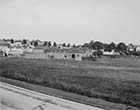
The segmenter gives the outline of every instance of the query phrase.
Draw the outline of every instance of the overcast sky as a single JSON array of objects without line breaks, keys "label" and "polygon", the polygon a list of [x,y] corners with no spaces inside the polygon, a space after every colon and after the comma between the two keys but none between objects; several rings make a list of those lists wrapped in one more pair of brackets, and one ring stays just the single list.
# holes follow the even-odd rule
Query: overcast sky
[{"label": "overcast sky", "polygon": [[77,44],[88,42],[91,40],[96,40],[109,43],[113,41],[117,43],[121,41],[128,43],[140,44],[140,0],[0,0],[0,38],[9,38],[20,39],[24,38],[33,39],[49,40],[58,42],[75,43],[79,43]]}]

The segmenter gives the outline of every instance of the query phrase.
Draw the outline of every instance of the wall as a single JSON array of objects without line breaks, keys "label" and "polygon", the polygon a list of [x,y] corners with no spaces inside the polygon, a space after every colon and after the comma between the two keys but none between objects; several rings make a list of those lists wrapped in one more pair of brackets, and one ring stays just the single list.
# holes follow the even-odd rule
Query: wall
[{"label": "wall", "polygon": [[25,55],[21,57],[27,58],[36,59],[46,59],[46,55],[43,53],[36,54],[38,53],[34,54],[36,53],[31,53],[29,54],[23,54]]}]

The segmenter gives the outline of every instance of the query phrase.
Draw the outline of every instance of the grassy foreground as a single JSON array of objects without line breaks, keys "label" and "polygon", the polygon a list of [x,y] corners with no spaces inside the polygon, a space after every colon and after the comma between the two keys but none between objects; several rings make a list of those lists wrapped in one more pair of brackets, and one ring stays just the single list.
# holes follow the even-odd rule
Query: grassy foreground
[{"label": "grassy foreground", "polygon": [[6,58],[0,58],[0,75],[6,77],[21,80],[32,83],[55,88],[70,92],[76,93],[82,95],[90,97],[97,98],[116,103],[119,103],[128,105],[140,108],[140,60],[138,59],[109,59],[103,58],[99,60],[96,62],[87,62],[65,61],[55,60],[51,61],[45,60],[26,59]]}]

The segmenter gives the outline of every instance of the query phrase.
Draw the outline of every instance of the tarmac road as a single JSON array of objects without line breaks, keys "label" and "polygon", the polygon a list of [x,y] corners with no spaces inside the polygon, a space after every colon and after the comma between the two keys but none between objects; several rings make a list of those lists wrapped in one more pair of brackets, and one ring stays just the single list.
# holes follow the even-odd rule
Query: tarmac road
[{"label": "tarmac road", "polygon": [[70,101],[60,98],[36,92],[19,87],[4,83],[1,82],[0,91],[1,106],[1,110],[105,110],[100,108],[99,108],[83,104],[71,101]]}]

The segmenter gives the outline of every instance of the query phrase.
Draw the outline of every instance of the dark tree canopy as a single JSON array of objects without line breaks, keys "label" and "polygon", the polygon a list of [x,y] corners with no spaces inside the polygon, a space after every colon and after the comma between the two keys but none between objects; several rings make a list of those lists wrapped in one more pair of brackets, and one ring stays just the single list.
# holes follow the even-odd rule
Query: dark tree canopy
[{"label": "dark tree canopy", "polygon": [[77,46],[74,44],[71,46],[75,48]]},{"label": "dark tree canopy", "polygon": [[88,43],[83,44],[82,47],[86,47],[91,49],[98,50],[103,49],[103,45],[104,46],[102,42],[96,41],[95,43],[93,40]]},{"label": "dark tree canopy", "polygon": [[46,40],[43,45],[46,46],[48,45],[48,42]]},{"label": "dark tree canopy", "polygon": [[22,42],[22,44],[27,44],[27,40],[25,39],[23,39]]},{"label": "dark tree canopy", "polygon": [[49,47],[52,46],[51,41],[49,41],[48,44]]},{"label": "dark tree canopy", "polygon": [[69,44],[68,42],[67,47],[70,47],[70,43]]},{"label": "dark tree canopy", "polygon": [[90,45],[92,49],[98,50],[103,49],[103,43],[98,41],[95,42],[91,44]]},{"label": "dark tree canopy", "polygon": [[57,43],[55,41],[53,44],[54,47],[57,47]]},{"label": "dark tree canopy", "polygon": [[82,47],[86,47],[89,48],[89,44],[87,43],[86,43],[82,45]]},{"label": "dark tree canopy", "polygon": [[110,49],[110,45],[106,43],[104,44],[103,45],[103,49],[106,51],[112,51]]},{"label": "dark tree canopy", "polygon": [[64,47],[66,47],[66,44],[64,43],[61,45]]},{"label": "dark tree canopy", "polygon": [[14,42],[14,40],[12,38],[11,41],[12,45]]},{"label": "dark tree canopy", "polygon": [[113,42],[109,44],[110,50],[116,50],[116,44]]},{"label": "dark tree canopy", "polygon": [[121,42],[117,45],[118,50],[121,51],[127,51],[127,47],[125,43]]},{"label": "dark tree canopy", "polygon": [[36,40],[34,43],[34,46],[38,46],[38,42]]}]

